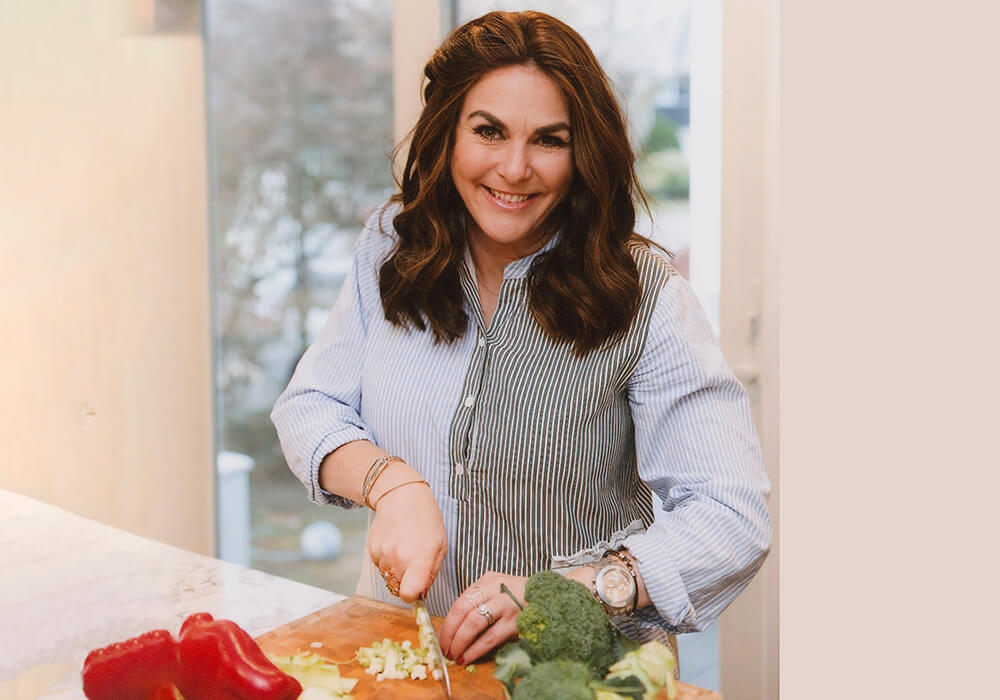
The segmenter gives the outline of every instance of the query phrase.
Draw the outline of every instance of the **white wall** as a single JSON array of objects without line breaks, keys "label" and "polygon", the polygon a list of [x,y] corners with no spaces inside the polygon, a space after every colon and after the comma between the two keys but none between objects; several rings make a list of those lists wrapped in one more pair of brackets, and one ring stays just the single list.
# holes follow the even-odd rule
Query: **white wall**
[{"label": "white wall", "polygon": [[196,36],[152,35],[153,2],[47,0],[43,2],[6,2],[0,10],[0,136],[0,397],[0,488],[17,491],[142,535],[208,554],[214,542],[211,359],[202,41]]}]

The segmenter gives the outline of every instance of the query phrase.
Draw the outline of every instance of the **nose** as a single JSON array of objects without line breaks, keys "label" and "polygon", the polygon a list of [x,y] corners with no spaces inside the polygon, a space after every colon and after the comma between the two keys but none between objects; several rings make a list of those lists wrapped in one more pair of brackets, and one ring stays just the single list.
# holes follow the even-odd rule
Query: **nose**
[{"label": "nose", "polygon": [[527,179],[531,174],[530,158],[526,144],[520,144],[511,142],[504,149],[497,169],[499,175],[509,182],[518,182]]}]

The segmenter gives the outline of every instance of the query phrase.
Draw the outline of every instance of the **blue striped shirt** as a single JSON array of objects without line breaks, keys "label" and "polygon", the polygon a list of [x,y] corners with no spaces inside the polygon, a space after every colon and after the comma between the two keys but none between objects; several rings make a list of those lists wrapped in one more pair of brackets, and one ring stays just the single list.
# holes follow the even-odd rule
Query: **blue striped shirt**
[{"label": "blue striped shirt", "polygon": [[[707,318],[688,285],[659,253],[639,246],[633,249],[643,291],[639,312],[623,338],[578,358],[568,344],[551,341],[529,311],[526,279],[532,260],[555,244],[506,266],[494,317],[486,328],[477,297],[474,268],[467,254],[461,278],[469,319],[467,332],[453,344],[435,343],[431,332],[401,329],[385,320],[378,285],[378,271],[396,243],[391,221],[397,209],[390,205],[369,219],[358,239],[353,268],[321,333],[303,356],[272,414],[288,464],[316,504],[357,505],[321,489],[317,476],[324,457],[344,443],[366,439],[403,458],[428,480],[442,512],[451,547],[427,599],[432,614],[445,615],[458,594],[488,570],[526,577],[541,569],[580,565],[596,560],[609,548],[625,545],[636,558],[652,603],[630,620],[631,634],[641,640],[706,628],[749,582],[766,557],[771,527],[766,502],[769,487],[745,392],[725,362]],[[357,593],[393,603],[372,563],[366,560]]]}]

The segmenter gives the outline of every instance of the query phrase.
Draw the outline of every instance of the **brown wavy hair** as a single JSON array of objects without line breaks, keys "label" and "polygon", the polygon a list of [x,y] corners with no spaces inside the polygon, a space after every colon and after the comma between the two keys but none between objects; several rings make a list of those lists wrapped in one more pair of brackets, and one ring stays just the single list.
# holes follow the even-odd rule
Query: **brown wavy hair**
[{"label": "brown wavy hair", "polygon": [[650,241],[634,233],[636,200],[649,207],[634,170],[635,157],[628,138],[626,123],[607,77],[585,40],[568,25],[542,12],[491,12],[456,29],[435,52],[425,67],[424,106],[410,137],[409,151],[394,200],[403,206],[392,222],[400,240],[395,251],[381,267],[380,290],[386,319],[399,326],[424,330],[429,325],[437,342],[452,342],[466,331],[468,320],[459,279],[469,215],[451,179],[450,164],[461,107],[470,88],[489,71],[506,66],[528,64],[538,67],[556,84],[568,102],[574,172],[568,193],[541,224],[549,234],[561,231],[557,245],[535,258],[527,277],[530,312],[554,341],[571,343],[579,356],[619,337],[627,330],[637,311],[641,292],[638,272],[629,247],[633,244],[650,245]]}]

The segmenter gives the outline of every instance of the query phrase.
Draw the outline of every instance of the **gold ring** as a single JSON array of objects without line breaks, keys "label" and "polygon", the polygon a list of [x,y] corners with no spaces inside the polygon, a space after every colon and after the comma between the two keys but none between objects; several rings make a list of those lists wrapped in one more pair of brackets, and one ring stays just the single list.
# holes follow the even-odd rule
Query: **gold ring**
[{"label": "gold ring", "polygon": [[384,579],[388,591],[394,596],[399,597],[399,587],[401,582],[398,577],[394,575],[391,571],[387,571],[379,570]]},{"label": "gold ring", "polygon": [[487,626],[491,626],[495,621],[493,614],[485,604],[479,604],[477,609],[479,613],[485,617],[487,621]]}]

